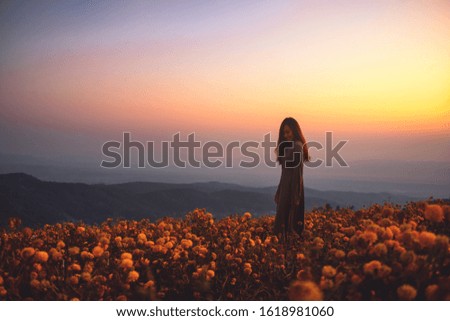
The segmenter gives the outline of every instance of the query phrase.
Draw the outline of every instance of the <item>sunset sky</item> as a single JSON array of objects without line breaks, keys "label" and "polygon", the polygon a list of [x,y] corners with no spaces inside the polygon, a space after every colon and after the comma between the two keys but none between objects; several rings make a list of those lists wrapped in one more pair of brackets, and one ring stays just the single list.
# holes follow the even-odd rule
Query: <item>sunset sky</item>
[{"label": "sunset sky", "polygon": [[307,140],[324,141],[326,131],[333,131],[335,139],[350,140],[342,151],[349,160],[372,159],[417,159],[447,161],[450,153],[450,1],[317,1],[241,1],[31,1],[2,1],[0,5],[0,148],[2,153],[91,160],[101,162],[100,148],[104,141],[121,138],[123,130],[130,132],[135,140],[166,140],[179,131],[183,139],[193,131],[202,142],[213,139],[223,141],[255,139],[261,142],[265,133],[271,132],[275,141],[281,121],[289,115],[297,119]]}]

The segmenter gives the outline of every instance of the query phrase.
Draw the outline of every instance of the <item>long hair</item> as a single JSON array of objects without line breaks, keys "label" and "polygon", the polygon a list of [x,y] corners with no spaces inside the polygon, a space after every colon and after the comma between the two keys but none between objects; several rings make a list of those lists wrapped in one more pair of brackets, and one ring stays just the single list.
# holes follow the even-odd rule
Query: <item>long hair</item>
[{"label": "long hair", "polygon": [[279,129],[279,135],[277,145],[275,152],[277,156],[277,160],[281,165],[281,159],[280,155],[284,155],[284,149],[288,146],[293,147],[293,145],[289,145],[284,139],[284,126],[287,125],[292,130],[293,136],[294,141],[301,141],[303,148],[302,155],[303,153],[303,161],[310,161],[307,144],[301,129],[298,123],[295,119],[291,117],[286,117],[282,122]]}]

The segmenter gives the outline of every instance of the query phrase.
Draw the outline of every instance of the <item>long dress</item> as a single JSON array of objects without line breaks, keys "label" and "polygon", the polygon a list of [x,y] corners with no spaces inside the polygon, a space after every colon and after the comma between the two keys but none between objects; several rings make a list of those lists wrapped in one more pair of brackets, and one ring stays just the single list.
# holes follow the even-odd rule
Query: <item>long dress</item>
[{"label": "long dress", "polygon": [[[301,142],[296,141],[293,149],[290,144],[285,148],[285,152],[281,159],[282,171],[280,180],[277,191],[279,200],[278,200],[275,220],[274,224],[273,233],[285,237],[290,233],[301,235],[304,229],[304,212],[305,206],[304,197],[303,174],[303,159],[302,146]],[[295,204],[298,199],[300,204]]]}]

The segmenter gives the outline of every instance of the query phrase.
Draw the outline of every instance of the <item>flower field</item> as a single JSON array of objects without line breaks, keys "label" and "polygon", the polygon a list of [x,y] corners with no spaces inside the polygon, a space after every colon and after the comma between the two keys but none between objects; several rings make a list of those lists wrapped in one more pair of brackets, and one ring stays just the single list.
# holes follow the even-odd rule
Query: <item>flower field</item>
[{"label": "flower field", "polygon": [[235,214],[219,220],[204,209],[196,209],[179,218],[166,217],[154,222],[147,220],[108,220],[98,225],[87,225],[80,223],[62,223],[35,229],[20,226],[18,219],[10,219],[10,227],[0,229],[0,300],[450,300],[449,256],[450,204],[441,200],[429,200],[419,202],[411,202],[403,206],[387,203],[357,210],[320,208],[305,213],[305,233],[299,238],[290,238],[286,244],[271,234],[275,216],[254,217],[248,212],[242,215]]}]

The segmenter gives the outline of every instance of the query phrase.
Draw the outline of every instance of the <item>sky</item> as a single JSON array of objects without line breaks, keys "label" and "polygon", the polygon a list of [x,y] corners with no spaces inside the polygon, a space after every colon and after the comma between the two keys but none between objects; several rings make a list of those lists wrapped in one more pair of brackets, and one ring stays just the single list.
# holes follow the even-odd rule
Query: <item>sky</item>
[{"label": "sky", "polygon": [[[124,131],[130,132],[133,139],[141,142],[168,140],[178,132],[184,140],[192,131],[200,141],[217,140],[223,142],[253,140],[261,142],[266,133],[271,133],[273,142],[277,139],[280,124],[285,117],[295,117],[307,141],[324,142],[326,132],[333,132],[333,142],[348,140],[341,153],[347,161],[374,160],[419,160],[448,162],[450,152],[450,1],[365,1],[361,0],[347,1],[241,1],[1,1],[0,6],[0,149],[3,154],[33,155],[66,161],[77,159],[99,164],[102,159],[101,146],[108,140],[121,140]],[[319,157],[321,152],[314,150],[311,155]],[[448,167],[444,174],[450,176]]]}]

